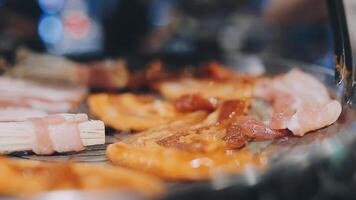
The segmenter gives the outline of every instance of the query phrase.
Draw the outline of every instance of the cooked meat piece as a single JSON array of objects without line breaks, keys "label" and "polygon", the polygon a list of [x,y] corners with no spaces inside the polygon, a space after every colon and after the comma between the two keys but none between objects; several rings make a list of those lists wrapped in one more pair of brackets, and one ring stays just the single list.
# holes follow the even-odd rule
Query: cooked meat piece
[{"label": "cooked meat piece", "polygon": [[170,180],[197,180],[213,178],[215,175],[232,174],[242,172],[246,165],[254,165],[257,167],[261,167],[265,165],[265,161],[264,154],[254,155],[247,149],[233,150],[237,147],[230,148],[226,140],[226,133],[229,123],[218,123],[219,109],[208,116],[202,111],[188,114],[183,117],[185,121],[175,122],[145,131],[131,136],[120,142],[110,145],[107,150],[107,156],[114,164],[144,171],[162,178]]},{"label": "cooked meat piece", "polygon": [[128,83],[128,87],[132,89],[136,89],[145,87],[149,87],[152,84],[158,81],[170,78],[172,77],[172,74],[167,71],[165,69],[160,61],[154,61],[150,63],[146,69],[144,69],[131,73],[130,78]]},{"label": "cooked meat piece", "polygon": [[[218,176],[229,174],[235,174],[243,171],[247,165],[253,165],[257,167],[263,167],[265,164],[265,158],[264,154],[254,155],[247,149],[235,150],[230,150],[224,149],[224,142],[220,139],[203,135],[193,135],[192,138],[181,138],[182,142],[177,143],[170,146],[160,145],[151,140],[141,142],[133,145],[120,142],[110,145],[107,150],[107,155],[114,164],[146,172],[167,180],[196,180],[209,179]],[[183,141],[187,140],[190,142]]]},{"label": "cooked meat piece", "polygon": [[[325,87],[313,77],[298,70],[294,70],[286,75],[277,77],[273,79],[262,78],[256,79],[257,83],[240,81],[236,79],[225,81],[221,80],[217,81],[210,79],[186,79],[163,81],[156,85],[163,97],[170,99],[176,99],[175,105],[178,110],[190,112],[197,110],[205,110],[205,114],[212,111],[210,105],[206,100],[210,97],[215,97],[219,102],[215,111],[206,116],[200,115],[199,120],[191,120],[204,111],[190,113],[182,116],[191,116],[185,121],[181,121],[174,124],[174,120],[155,128],[130,136],[122,141],[108,146],[107,155],[114,164],[148,172],[165,179],[174,180],[195,180],[211,178],[215,175],[240,173],[246,164],[253,164],[260,167],[265,165],[264,154],[254,155],[243,147],[250,141],[273,140],[293,134],[302,135],[308,131],[317,129],[335,122],[341,111],[341,106],[337,101],[331,100]],[[256,98],[261,98],[271,103],[273,107],[273,113],[269,120],[263,121],[251,116],[247,116],[253,94]]]},{"label": "cooked meat piece", "polygon": [[219,81],[233,80],[238,78],[237,74],[231,70],[223,66],[219,63],[214,61],[210,62],[205,63],[197,69],[197,76],[200,77],[207,78],[211,78],[212,80]]},{"label": "cooked meat piece", "polygon": [[322,83],[312,76],[297,69],[295,69],[285,75],[270,79],[265,79],[258,82],[254,93],[256,97],[259,97],[271,102],[274,108],[274,112],[269,123],[272,129],[287,129],[293,132],[294,135],[301,136],[310,131],[319,129],[335,122],[341,114],[341,105],[338,101],[330,99],[327,89]]},{"label": "cooked meat piece", "polygon": [[127,66],[124,60],[118,59],[116,60],[106,60],[98,62],[89,63],[87,67],[80,70],[84,77],[81,78],[86,78],[86,85],[91,88],[100,89],[120,89],[128,87],[130,75],[127,69]]},{"label": "cooked meat piece", "polygon": [[253,88],[253,84],[244,82],[239,80],[227,81],[215,81],[211,79],[199,79],[187,78],[183,78],[178,80],[164,81],[157,83],[155,87],[160,93],[164,97],[168,99],[177,99],[184,95],[194,94],[198,94],[206,98],[214,97],[220,99],[244,99],[252,97]]},{"label": "cooked meat piece", "polygon": [[288,135],[288,131],[284,130],[273,130],[264,123],[253,118],[248,116],[241,116],[234,119],[232,123],[228,125],[225,137],[223,138],[226,142],[229,148],[240,148],[244,146],[248,141],[255,140],[259,141],[260,140],[272,140],[280,138]]},{"label": "cooked meat piece", "polygon": [[214,98],[205,98],[200,95],[196,94],[191,94],[187,95],[184,95],[181,97],[175,100],[173,103],[176,109],[181,112],[191,112],[201,110],[211,111],[215,110],[216,107],[218,103],[218,100]]},{"label": "cooked meat piece", "polygon": [[221,122],[225,120],[231,119],[237,117],[235,116],[240,116],[244,114],[247,107],[248,103],[247,101],[235,100],[229,100],[222,102],[220,106],[219,111],[218,121]]},{"label": "cooked meat piece", "polygon": [[49,163],[25,160],[15,160],[2,157],[4,158],[0,158],[0,195],[14,196],[23,195],[30,195],[48,191],[59,190],[77,189],[82,190],[120,190],[127,191],[149,195],[158,195],[163,194],[164,190],[161,182],[153,177],[142,173],[123,168],[98,165],[63,163]]},{"label": "cooked meat piece", "polygon": [[99,94],[91,95],[88,99],[89,108],[91,113],[103,121],[105,124],[118,130],[133,130],[137,131],[144,130],[166,123],[174,119],[181,114],[176,110],[172,104],[168,102],[149,95],[136,95],[128,93],[123,94],[114,95],[106,94]]}]

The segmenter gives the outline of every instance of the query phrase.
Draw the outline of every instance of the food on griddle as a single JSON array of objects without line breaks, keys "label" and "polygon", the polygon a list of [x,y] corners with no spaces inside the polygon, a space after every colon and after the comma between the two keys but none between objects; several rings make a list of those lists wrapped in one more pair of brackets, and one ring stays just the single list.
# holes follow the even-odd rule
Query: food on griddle
[{"label": "food on griddle", "polygon": [[164,98],[171,99],[176,99],[181,97],[185,95],[197,94],[203,97],[208,98],[214,97],[220,99],[243,99],[250,98],[252,95],[255,78],[245,74],[238,74],[226,68],[215,62],[209,62],[204,64],[195,70],[190,75],[186,76],[177,76],[173,78],[162,80],[153,84],[153,88],[157,90]]},{"label": "food on griddle", "polygon": [[[207,63],[195,70],[191,70],[189,73],[184,70],[175,74],[164,69],[160,62],[152,62],[147,69],[132,74],[129,87],[140,88],[145,85],[159,91],[162,97],[157,97],[157,95],[135,95],[130,93],[118,94],[101,94],[91,95],[88,100],[89,108],[91,113],[103,121],[109,126],[119,130],[126,130],[141,131],[170,122],[178,116],[191,112],[201,110],[205,110],[211,112],[215,110],[220,100],[229,99],[246,99],[251,98],[253,91],[254,78],[246,75],[238,75],[216,63]],[[191,78],[185,78],[185,73],[188,73]],[[133,84],[133,80],[137,80],[137,84]]]},{"label": "food on griddle", "polygon": [[0,195],[15,196],[36,194],[42,192],[57,190],[70,190],[74,189],[85,190],[105,191],[109,190],[133,192],[145,195],[163,195],[164,189],[161,182],[154,177],[138,172],[117,167],[89,164],[61,163],[53,163],[24,160],[17,160],[6,158],[0,158]]},{"label": "food on griddle", "polygon": [[[202,180],[227,175],[239,173],[250,167],[263,168],[267,165],[267,152],[252,153],[248,146],[250,142],[268,141],[272,142],[293,135],[302,136],[309,131],[316,130],[334,123],[340,115],[341,109],[340,103],[331,99],[324,85],[312,76],[298,70],[293,70],[287,74],[274,77],[254,77],[242,74],[237,74],[215,62],[206,63],[197,69],[184,69],[173,73],[165,69],[160,62],[152,62],[147,69],[130,74],[121,72],[126,70],[125,64],[117,62],[108,62],[92,63],[92,69],[90,73],[81,68],[80,72],[91,85],[109,89],[117,88],[134,89],[136,93],[127,92],[116,94],[103,93],[90,95],[88,101],[90,112],[109,126],[121,131],[142,131],[128,136],[118,142],[108,146],[107,155],[113,164],[145,172],[167,180]],[[10,78],[3,76],[0,80],[0,92],[5,95],[0,96],[0,106],[18,106],[21,117],[9,115],[0,122],[1,135],[0,152],[7,153],[30,150],[38,154],[48,155],[58,152],[80,151],[89,145],[101,144],[105,143],[104,127],[102,121],[88,121],[86,115],[57,114],[47,116],[46,112],[56,112],[69,109],[78,104],[85,94],[77,89],[59,89]],[[34,109],[44,110],[44,117]],[[104,65],[110,66],[102,71],[98,68]],[[122,77],[115,81],[111,75]],[[120,73],[115,75],[116,64]],[[97,74],[97,79],[88,79]],[[64,164],[67,168],[76,165]],[[82,189],[82,185],[74,187]],[[8,113],[5,109],[0,112]],[[12,87],[7,86],[11,83]]]},{"label": "food on griddle", "polygon": [[174,107],[179,111],[185,113],[202,110],[210,111],[214,111],[216,108],[218,104],[218,100],[217,99],[213,97],[207,98],[202,97],[201,95],[195,94],[187,94],[189,95],[184,95],[174,101],[173,102]]},{"label": "food on griddle", "polygon": [[160,88],[161,83],[167,81],[175,81],[180,80],[186,78],[194,78],[212,81],[215,82],[222,82],[235,81],[247,83],[252,83],[254,79],[250,76],[246,74],[237,74],[233,71],[223,66],[217,62],[207,62],[203,64],[197,68],[186,66],[182,68],[171,70],[166,69],[163,63],[159,60],[155,60],[150,62],[146,68],[138,70],[131,72],[128,84],[129,89],[156,88]]},{"label": "food on griddle", "polygon": [[0,122],[0,153],[9,153],[19,151],[32,151],[37,154],[48,155],[58,152],[60,153],[84,150],[86,146],[101,144],[105,144],[105,128],[103,122],[96,120],[89,121],[86,114],[58,114],[54,115],[50,115],[43,117],[39,117],[29,118],[25,121],[11,122]]},{"label": "food on griddle", "polygon": [[157,98],[150,95],[136,95],[129,93],[125,93],[116,95],[110,94],[99,94],[91,95],[88,99],[89,108],[91,113],[103,121],[107,125],[119,130],[134,130],[136,131],[145,130],[168,122],[180,115],[171,103]]},{"label": "food on griddle", "polygon": [[156,84],[155,87],[164,98],[171,99],[175,99],[179,98],[184,95],[194,94],[198,94],[204,97],[208,98],[213,97],[221,99],[243,99],[252,97],[253,88],[253,84],[242,81],[235,80],[221,81],[215,81],[211,79],[184,78],[183,79],[163,81]]},{"label": "food on griddle", "polygon": [[210,62],[203,63],[202,65],[195,70],[194,75],[197,77],[204,78],[208,78],[215,81],[220,81],[235,80],[239,79],[239,81],[243,81],[247,82],[249,81],[253,81],[253,77],[246,75],[248,74],[238,74],[236,73],[232,70],[222,65],[218,62],[214,61],[210,61]]},{"label": "food on griddle", "polygon": [[95,94],[89,96],[88,101],[90,112],[95,116],[102,120],[105,124],[118,130],[125,130],[142,131],[168,123],[188,113],[196,111],[203,110],[211,112],[215,110],[218,104],[218,100],[215,98],[205,98],[197,94],[189,95],[185,95],[173,101],[164,100],[153,95],[136,95],[131,93],[113,94],[103,94]]},{"label": "food on griddle", "polygon": [[295,69],[286,74],[270,79],[262,79],[257,85],[255,89],[255,95],[272,103],[274,111],[269,122],[271,128],[278,130],[289,129],[294,135],[301,136],[308,132],[319,129],[334,123],[340,116],[342,108],[339,102],[331,99],[326,87],[322,83],[312,76],[297,69]]},{"label": "food on griddle", "polygon": [[8,107],[7,107],[5,108],[0,108],[0,122],[7,122],[24,121],[30,118],[37,117],[43,117],[47,115],[49,115],[45,112],[40,110],[29,108]]},{"label": "food on griddle", "polygon": [[245,167],[252,166],[259,168],[263,168],[266,163],[266,158],[264,154],[255,155],[247,148],[240,149],[250,140],[272,140],[285,136],[285,132],[276,131],[272,130],[262,123],[258,121],[245,116],[245,110],[247,109],[248,103],[238,100],[230,100],[222,103],[216,111],[210,114],[205,111],[199,111],[190,113],[171,123],[142,132],[128,137],[122,141],[109,145],[107,151],[107,156],[114,164],[146,172],[168,180],[199,180],[212,178],[228,174],[235,174],[244,171]]},{"label": "food on griddle", "polygon": [[125,61],[121,59],[115,60],[106,60],[98,62],[94,62],[88,63],[86,68],[82,68],[81,71],[82,76],[80,78],[85,81],[87,86],[94,89],[106,89],[110,90],[126,88],[128,85],[130,76]]},{"label": "food on griddle", "polygon": [[16,58],[15,63],[13,67],[8,69],[6,73],[16,78],[20,78],[34,80],[41,80],[46,82],[71,83],[73,84],[84,83],[85,79],[83,79],[82,74],[82,70],[86,66],[72,61],[63,57],[47,54],[34,52],[26,48],[20,48],[16,53]]},{"label": "food on griddle", "polygon": [[51,113],[66,112],[73,108],[82,101],[86,94],[86,89],[82,87],[56,87],[37,83],[30,81],[21,80],[3,76],[4,77],[0,77],[0,107],[23,107],[32,108],[45,111]]},{"label": "food on griddle", "polygon": [[17,57],[14,67],[7,70],[7,73],[13,77],[22,78],[45,82],[52,82],[58,84],[63,84],[72,85],[79,84],[90,88],[101,89],[118,89],[127,87],[129,79],[129,73],[127,69],[126,64],[122,59],[110,60],[109,59],[98,62],[93,62],[85,64],[74,62],[65,58],[51,55],[32,52],[27,49],[21,48],[17,53]]},{"label": "food on griddle", "polygon": [[[107,152],[109,159],[115,164],[147,172],[168,180],[193,180],[208,179],[217,175],[239,173],[248,165],[254,165],[261,168],[266,164],[264,154],[253,155],[246,147],[250,141],[273,141],[293,135],[301,136],[310,131],[319,129],[334,123],[338,118],[341,112],[341,106],[339,102],[330,98],[325,86],[314,77],[295,69],[285,75],[281,75],[274,78],[261,77],[249,78],[249,81],[239,79],[237,75],[226,80],[207,79],[203,80],[199,78],[182,79],[163,81],[157,83],[162,96],[172,103],[178,111],[186,114],[167,123],[128,137],[121,141],[109,146]],[[273,110],[267,118],[262,116],[255,116],[255,109]],[[252,107],[260,100],[265,101],[266,108],[261,107],[257,108]],[[180,120],[187,117],[185,121]]]},{"label": "food on griddle", "polygon": [[162,80],[165,80],[170,78],[177,77],[177,74],[173,74],[173,73],[166,70],[161,62],[157,60],[155,60],[148,64],[148,66],[144,69],[137,70],[133,72],[130,74],[128,83],[127,87],[131,89],[139,89],[146,88],[153,84]]}]

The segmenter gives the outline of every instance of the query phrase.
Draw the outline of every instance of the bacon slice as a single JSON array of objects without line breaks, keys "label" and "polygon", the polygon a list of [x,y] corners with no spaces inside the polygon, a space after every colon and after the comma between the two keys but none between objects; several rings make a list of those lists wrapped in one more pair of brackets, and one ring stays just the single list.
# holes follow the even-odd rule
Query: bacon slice
[{"label": "bacon slice", "polygon": [[26,107],[33,108],[50,112],[65,112],[69,110],[79,103],[82,100],[86,93],[85,89],[80,87],[78,88],[65,88],[51,87],[37,84],[33,82],[20,80],[7,77],[0,77],[0,107]]},{"label": "bacon slice", "polygon": [[49,155],[55,152],[62,152],[79,151],[84,150],[84,146],[103,144],[105,143],[105,128],[103,122],[96,120],[88,121],[88,118],[86,114],[58,114],[54,115],[50,115],[43,117],[29,118],[28,120],[19,122],[0,122],[0,153],[8,153],[18,151],[27,151],[31,150],[37,154]]},{"label": "bacon slice", "polygon": [[66,114],[59,114],[57,115],[52,115],[41,118],[31,118],[30,121],[35,127],[35,133],[33,147],[33,151],[37,154],[43,154],[45,155],[52,154],[55,152],[59,152],[78,151],[85,150],[81,140],[78,125],[78,123],[83,122],[89,120],[85,114],[72,115]]},{"label": "bacon slice", "polygon": [[47,115],[47,113],[43,111],[29,108],[22,108],[12,107],[8,107],[6,108],[0,109],[0,122],[22,121],[24,121],[28,119],[28,118],[39,117],[43,117]]},{"label": "bacon slice", "polygon": [[319,129],[335,122],[341,114],[341,105],[338,101],[330,99],[327,89],[322,83],[312,76],[297,69],[294,69],[285,75],[270,79],[261,80],[255,87],[255,96],[259,97],[271,102],[274,108],[274,113],[269,122],[272,129],[287,129],[293,132],[294,135],[301,136],[310,131]]},{"label": "bacon slice", "polygon": [[296,113],[290,118],[288,125],[288,129],[292,131],[295,135],[302,136],[309,131],[316,130],[329,125],[335,122],[339,118],[342,108],[339,102],[335,100],[331,100],[330,102],[324,105],[320,106],[303,105],[302,109],[298,109]]}]

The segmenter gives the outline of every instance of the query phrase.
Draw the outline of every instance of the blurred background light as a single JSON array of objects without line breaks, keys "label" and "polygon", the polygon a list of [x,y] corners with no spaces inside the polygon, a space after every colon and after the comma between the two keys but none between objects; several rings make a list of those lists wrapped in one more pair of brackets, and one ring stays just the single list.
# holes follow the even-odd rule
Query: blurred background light
[{"label": "blurred background light", "polygon": [[152,4],[150,5],[149,10],[149,15],[150,23],[155,26],[164,26],[170,24],[172,20],[172,12],[174,5],[175,1],[173,0],[154,0]]},{"label": "blurred background light", "polygon": [[50,14],[54,14],[59,12],[63,7],[65,2],[65,0],[38,0],[39,5],[43,12]]},{"label": "blurred background light", "polygon": [[85,13],[90,13],[89,6],[89,5],[91,1],[89,0],[69,0],[65,2],[64,6],[61,11],[62,13],[62,14],[66,15],[68,13],[66,12],[79,11]]},{"label": "blurred background light", "polygon": [[41,39],[46,43],[50,44],[54,44],[60,40],[63,34],[63,25],[60,18],[58,16],[44,15],[40,20],[38,26],[38,32]]},{"label": "blurred background light", "polygon": [[85,37],[88,33],[91,27],[91,21],[89,17],[88,17],[86,13],[79,11],[70,11],[72,12],[67,12],[64,17],[64,25],[66,33],[68,33],[68,35],[74,38],[80,38]]}]

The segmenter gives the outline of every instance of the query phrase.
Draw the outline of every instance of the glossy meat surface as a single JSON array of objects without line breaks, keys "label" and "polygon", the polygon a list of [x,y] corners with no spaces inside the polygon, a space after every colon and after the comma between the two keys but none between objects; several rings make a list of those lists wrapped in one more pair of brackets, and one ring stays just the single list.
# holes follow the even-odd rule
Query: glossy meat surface
[{"label": "glossy meat surface", "polygon": [[36,194],[42,192],[57,190],[67,190],[71,189],[88,190],[121,190],[139,193],[149,195],[159,195],[163,193],[164,189],[160,181],[148,175],[123,168],[97,165],[66,163],[50,163],[25,160],[16,160],[2,157],[0,160],[0,194],[9,196],[28,195]]}]

